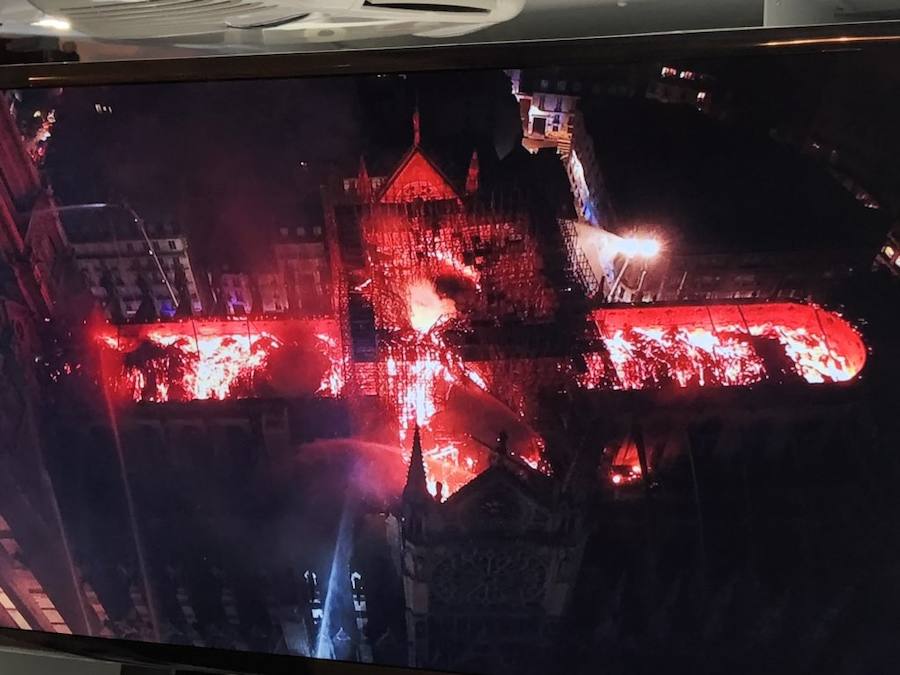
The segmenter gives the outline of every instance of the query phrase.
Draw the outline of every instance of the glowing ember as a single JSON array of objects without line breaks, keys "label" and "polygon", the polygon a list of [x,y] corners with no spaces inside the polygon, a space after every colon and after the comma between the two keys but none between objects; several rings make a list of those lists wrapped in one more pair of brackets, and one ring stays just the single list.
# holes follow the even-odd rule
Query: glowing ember
[{"label": "glowing ember", "polygon": [[[414,428],[418,426],[423,434],[423,450],[428,488],[431,494],[445,499],[477,475],[481,463],[465,443],[450,439],[436,439],[431,428],[432,419],[446,402],[453,387],[470,384],[482,391],[488,391],[487,383],[479,373],[465,364],[455,351],[445,343],[442,330],[448,319],[455,315],[456,309],[452,300],[440,298],[431,282],[418,280],[409,285],[409,323],[413,330],[399,331],[384,343],[385,354],[384,369],[390,399],[397,409],[400,447],[407,448]],[[538,468],[540,461],[539,453],[522,459],[533,468]]]},{"label": "glowing ember", "polygon": [[[144,343],[125,358],[125,380],[135,401],[163,402],[172,399],[192,400],[197,399],[224,399],[230,395],[233,387],[241,378],[252,377],[253,373],[265,365],[271,353],[282,345],[279,341],[267,333],[238,333],[191,337],[151,330],[147,335]],[[115,337],[102,336],[106,345],[118,350],[119,346]],[[173,388],[178,390],[177,396],[173,396]]]},{"label": "glowing ember", "polygon": [[[98,341],[118,354],[120,362],[109,372],[114,386],[125,398],[137,401],[154,402],[252,397],[261,391],[286,391],[332,397],[341,396],[345,385],[343,357],[335,322],[324,320],[305,321],[301,320],[269,321],[251,323],[213,320],[182,323],[163,323],[122,327],[113,334],[108,327],[99,329]],[[278,352],[277,361],[272,358]]]},{"label": "glowing ember", "polygon": [[749,344],[730,334],[716,335],[701,329],[690,330],[680,329],[635,329],[620,330],[604,341],[622,387],[626,389],[638,389],[650,386],[658,386],[674,380],[682,388],[694,383],[700,386],[718,385],[725,386],[748,384],[761,380],[765,372],[762,361]]},{"label": "glowing ember", "polygon": [[326,334],[320,333],[315,336],[329,360],[329,367],[323,377],[317,392],[326,396],[333,397],[340,396],[344,388],[345,383],[343,361],[339,345],[335,338]]},{"label": "glowing ember", "polygon": [[480,290],[480,275],[478,271],[472,267],[461,262],[453,255],[443,250],[437,249],[434,253],[434,259],[447,265],[455,272],[461,276],[473,282],[478,290]]},{"label": "glowing ember", "polygon": [[609,472],[609,477],[612,484],[616,486],[631,485],[640,481],[643,473],[639,461],[637,448],[633,441],[627,441],[619,448],[614,457]]},{"label": "glowing ember", "polygon": [[744,386],[767,380],[802,379],[809,383],[839,382],[851,380],[861,369],[865,361],[865,348],[858,334],[839,316],[816,307],[790,303],[771,304],[669,307],[605,310],[594,314],[608,354],[586,354],[587,371],[581,378],[581,384],[587,388],[606,387],[621,389],[653,388],[674,384],[680,387],[699,386]]}]

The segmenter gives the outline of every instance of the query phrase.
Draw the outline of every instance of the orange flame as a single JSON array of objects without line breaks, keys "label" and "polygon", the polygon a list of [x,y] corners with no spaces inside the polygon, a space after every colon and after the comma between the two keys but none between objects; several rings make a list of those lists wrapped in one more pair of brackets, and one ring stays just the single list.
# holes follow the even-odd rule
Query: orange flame
[{"label": "orange flame", "polygon": [[[236,333],[194,337],[151,330],[145,338],[152,345],[175,348],[183,359],[184,366],[178,383],[188,399],[224,399],[230,394],[232,387],[241,376],[250,375],[265,365],[271,353],[281,347],[281,343],[268,333]],[[126,367],[125,377],[135,401],[146,400],[160,402],[169,400],[172,383],[166,372],[162,372],[153,385],[153,392],[147,392],[147,372],[142,367]],[[115,337],[106,335],[100,338],[107,346],[119,350],[119,345]]]},{"label": "orange flame", "polygon": [[[728,305],[641,308],[602,310],[594,316],[600,328],[609,363],[598,353],[585,355],[587,370],[579,382],[587,388],[608,387],[623,389],[640,389],[674,383],[678,386],[742,386],[754,384],[776,376],[780,366],[781,375],[793,375],[812,384],[849,381],[857,375],[864,365],[866,353],[862,340],[849,324],[837,315],[814,306],[791,303],[761,303],[742,306]],[[778,359],[776,352],[780,352],[782,364],[771,362]],[[611,380],[608,365],[612,366],[615,378]]]}]

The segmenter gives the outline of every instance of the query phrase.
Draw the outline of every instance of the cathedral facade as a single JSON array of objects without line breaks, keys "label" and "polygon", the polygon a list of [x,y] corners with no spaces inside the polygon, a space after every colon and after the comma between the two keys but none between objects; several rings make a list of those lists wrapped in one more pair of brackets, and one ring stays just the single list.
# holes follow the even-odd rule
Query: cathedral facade
[{"label": "cathedral facade", "polygon": [[465,672],[538,672],[550,665],[544,662],[562,627],[562,621],[580,566],[583,550],[583,524],[575,504],[559,489],[558,482],[516,459],[508,450],[502,433],[489,468],[443,502],[431,497],[426,488],[419,432],[415,432],[408,480],[404,491],[400,545],[406,617],[409,666],[426,666]]}]

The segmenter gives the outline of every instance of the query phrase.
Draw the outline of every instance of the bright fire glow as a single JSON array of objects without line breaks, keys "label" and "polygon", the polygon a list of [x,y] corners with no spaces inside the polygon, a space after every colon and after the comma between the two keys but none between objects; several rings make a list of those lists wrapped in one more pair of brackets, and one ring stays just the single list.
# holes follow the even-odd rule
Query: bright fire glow
[{"label": "bright fire glow", "polygon": [[459,444],[449,439],[440,442],[431,438],[431,421],[449,394],[452,387],[471,380],[462,362],[444,343],[439,331],[435,330],[424,334],[417,332],[405,334],[388,344],[385,365],[386,380],[397,410],[400,446],[408,452],[413,430],[417,426],[423,430],[425,438],[423,451],[429,492],[437,496],[437,483],[441,481],[443,499],[473,478],[476,463],[473,457],[461,458]]},{"label": "bright fire glow", "polygon": [[[239,378],[251,376],[266,363],[271,353],[281,347],[281,343],[268,333],[236,333],[194,337],[183,335],[150,331],[142,348],[125,363],[125,380],[135,401],[163,402],[175,398],[188,400],[203,399],[226,399]],[[118,349],[118,343],[115,337],[103,335],[102,340],[111,348]],[[180,391],[177,397],[172,396],[174,386]]]},{"label": "bright fire glow", "polygon": [[345,383],[343,361],[339,344],[334,337],[323,333],[319,333],[314,336],[319,342],[323,352],[329,358],[329,367],[323,376],[317,393],[331,397],[337,397],[342,393]]},{"label": "bright fire glow", "polygon": [[603,354],[591,354],[586,357],[587,370],[581,383],[588,388],[607,387],[622,389],[638,389],[660,387],[671,383],[680,387],[699,386],[737,386],[754,384],[767,379],[802,379],[809,383],[842,382],[854,378],[865,362],[866,350],[859,335],[839,316],[816,307],[792,303],[642,308],[597,311],[595,317],[614,373],[610,373]]},{"label": "bright fire glow", "polygon": [[456,257],[442,250],[436,250],[434,253],[434,259],[447,265],[455,272],[461,276],[473,282],[477,289],[480,290],[480,274],[476,269],[459,261]]},{"label": "bright fire glow", "polygon": [[431,281],[419,280],[409,286],[407,291],[409,307],[409,320],[412,327],[420,333],[428,333],[437,324],[453,317],[456,313],[455,303],[451,299],[439,297]]},{"label": "bright fire glow", "polygon": [[345,383],[343,358],[334,322],[323,321],[309,322],[287,320],[247,324],[225,321],[198,321],[190,323],[164,323],[124,327],[115,333],[103,328],[97,337],[100,343],[118,353],[121,359],[115,373],[109,372],[115,387],[125,398],[136,401],[155,402],[234,398],[254,395],[261,375],[266,373],[271,357],[286,346],[310,346],[326,360],[322,373],[310,371],[306,361],[311,353],[300,350],[296,360],[289,358],[289,365],[320,379],[310,392],[321,396],[336,397],[342,394]]},{"label": "bright fire glow", "polygon": [[612,245],[617,252],[628,257],[652,258],[658,255],[661,250],[661,245],[658,240],[651,238],[628,237],[611,239]]},{"label": "bright fire glow", "polygon": [[[466,365],[458,355],[444,340],[443,329],[448,319],[455,315],[456,309],[452,300],[439,297],[431,282],[419,280],[409,286],[409,322],[413,330],[397,332],[385,345],[384,371],[387,385],[398,415],[399,440],[401,447],[408,450],[414,429],[417,425],[422,432],[424,457],[428,491],[437,497],[440,483],[440,498],[445,499],[476,476],[482,461],[471,453],[470,447],[458,439],[436,438],[430,422],[446,402],[453,387],[471,385],[487,393],[487,383],[479,373]],[[519,458],[536,470],[540,464],[539,453]]]}]

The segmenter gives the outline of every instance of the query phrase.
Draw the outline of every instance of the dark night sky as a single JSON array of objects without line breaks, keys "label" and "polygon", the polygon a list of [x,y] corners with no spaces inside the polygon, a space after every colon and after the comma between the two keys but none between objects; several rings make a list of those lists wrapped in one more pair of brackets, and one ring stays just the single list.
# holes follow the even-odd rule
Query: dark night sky
[{"label": "dark night sky", "polygon": [[679,250],[692,252],[806,250],[880,245],[888,228],[880,212],[865,208],[817,162],[800,154],[795,147],[777,143],[764,133],[720,124],[685,106],[671,106],[643,100],[627,101],[609,100],[588,108],[587,116],[616,215],[621,227],[661,227],[664,238]]},{"label": "dark night sky", "polygon": [[[225,259],[240,254],[263,254],[260,233],[322,220],[318,188],[330,174],[355,175],[360,155],[364,153],[373,175],[389,171],[411,142],[411,115],[417,97],[421,111],[423,142],[439,156],[451,176],[463,175],[474,146],[482,153],[507,152],[519,142],[517,108],[504,75],[495,72],[417,77],[353,78],[126,86],[73,89],[64,92],[47,166],[58,197],[66,204],[102,201],[124,197],[149,221],[172,220],[187,228],[202,256]],[[97,115],[94,103],[112,105],[113,115]]]},{"label": "dark night sky", "polygon": [[[365,155],[371,175],[388,174],[411,142],[411,115],[416,99],[421,110],[423,143],[450,177],[462,179],[473,147],[480,152],[483,183],[500,174],[497,157],[508,157],[501,170],[513,174],[523,168],[517,107],[504,74],[494,71],[399,76],[130,86],[70,89],[64,92],[48,160],[52,182],[63,204],[126,198],[149,222],[170,219],[187,228],[201,259],[264,261],[265,238],[278,229],[322,220],[318,189],[329,175],[355,175],[360,155]],[[869,229],[884,230],[883,216],[865,210],[818,165],[801,157],[795,147],[779,146],[768,138],[768,130],[777,125],[808,126],[829,94],[834,95],[834,72],[869,68],[857,55],[832,55],[828,57],[759,58],[699,63],[697,67],[717,75],[738,113],[724,124],[683,106],[655,104],[641,98],[584,100],[581,107],[601,117],[595,139],[618,214],[628,220],[660,223],[696,242],[723,242],[767,249],[765,238],[787,244],[838,242]],[[93,103],[112,105],[113,115],[97,115]]]}]

